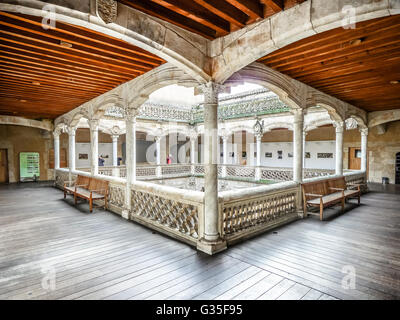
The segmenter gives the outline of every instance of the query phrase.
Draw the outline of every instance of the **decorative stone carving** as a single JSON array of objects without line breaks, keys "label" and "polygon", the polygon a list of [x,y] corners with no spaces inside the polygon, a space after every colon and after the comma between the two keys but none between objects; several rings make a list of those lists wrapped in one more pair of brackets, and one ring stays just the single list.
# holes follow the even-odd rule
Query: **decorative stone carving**
[{"label": "decorative stone carving", "polygon": [[254,126],[254,135],[259,139],[263,136],[264,130],[264,121],[260,122],[258,118]]},{"label": "decorative stone carving", "polygon": [[350,130],[355,129],[357,128],[358,124],[356,120],[357,119],[351,118],[349,118],[345,120],[346,130]]},{"label": "decorative stone carving", "polygon": [[115,22],[117,17],[117,1],[111,0],[96,0],[96,12],[97,16],[101,19],[107,24]]}]

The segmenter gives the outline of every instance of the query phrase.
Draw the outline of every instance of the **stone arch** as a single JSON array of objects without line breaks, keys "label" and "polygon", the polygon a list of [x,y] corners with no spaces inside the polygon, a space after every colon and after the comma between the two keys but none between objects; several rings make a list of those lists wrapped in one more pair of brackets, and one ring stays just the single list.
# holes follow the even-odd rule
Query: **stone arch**
[{"label": "stone arch", "polygon": [[343,102],[335,98],[325,94],[315,89],[310,89],[307,96],[306,105],[307,109],[314,107],[320,107],[326,110],[333,121],[340,122],[344,121],[345,119],[346,106]]},{"label": "stone arch", "polygon": [[240,84],[246,82],[257,84],[269,89],[271,91],[278,95],[279,99],[292,109],[304,108],[305,104],[307,92],[307,86],[301,83],[260,63],[253,63],[250,65],[245,67],[237,72],[224,83],[230,85]]},{"label": "stone arch", "polygon": [[10,116],[0,115],[0,124],[11,125],[25,126],[28,127],[36,128],[48,131],[52,131],[53,130],[53,126],[51,122],[49,121],[40,121],[13,116]]},{"label": "stone arch", "polygon": [[322,0],[315,0],[304,2],[288,10],[282,11],[268,18],[260,21],[248,26],[218,40],[221,44],[222,49],[215,53],[214,64],[219,67],[213,72],[213,77],[217,82],[222,83],[234,73],[262,57],[268,54],[297,41],[325,31],[331,30],[343,26],[342,23],[348,19],[348,13],[345,9],[345,5],[349,3],[354,7],[354,21],[360,22],[386,16],[400,13],[400,6],[397,1],[362,1],[354,2],[338,0],[331,0],[328,5]]},{"label": "stone arch", "polygon": [[274,129],[283,128],[285,128],[291,131],[293,131],[293,125],[292,123],[284,122],[273,122],[275,123],[271,123],[264,125],[264,133],[268,132]]},{"label": "stone arch", "polygon": [[[95,13],[96,9],[93,5],[96,1],[86,0],[80,1],[68,1],[68,4],[63,5],[64,1],[57,1],[56,4],[49,4],[53,9],[52,16],[57,21],[82,27],[99,32],[112,37],[123,40],[156,55],[165,60],[172,63],[192,76],[201,82],[205,82],[209,81],[211,77],[204,71],[206,62],[206,40],[200,36],[188,32],[175,26],[153,18],[139,11],[133,9],[125,5],[118,3],[118,15],[114,22],[107,24],[97,17]],[[45,17],[50,13],[43,9],[43,2],[36,0],[26,0],[17,5],[8,3],[0,3],[0,10],[16,13],[20,13],[40,17]]]}]

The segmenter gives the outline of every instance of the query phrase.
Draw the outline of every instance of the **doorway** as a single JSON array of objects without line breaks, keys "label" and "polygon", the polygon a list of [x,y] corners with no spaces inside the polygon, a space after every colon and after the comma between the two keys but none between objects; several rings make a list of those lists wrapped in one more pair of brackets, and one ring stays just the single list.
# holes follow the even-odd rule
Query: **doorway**
[{"label": "doorway", "polygon": [[7,183],[9,182],[8,171],[8,156],[7,149],[0,149],[0,183]]},{"label": "doorway", "polygon": [[349,150],[349,164],[348,166],[349,170],[360,170],[361,168],[361,148],[355,147],[350,147]]}]

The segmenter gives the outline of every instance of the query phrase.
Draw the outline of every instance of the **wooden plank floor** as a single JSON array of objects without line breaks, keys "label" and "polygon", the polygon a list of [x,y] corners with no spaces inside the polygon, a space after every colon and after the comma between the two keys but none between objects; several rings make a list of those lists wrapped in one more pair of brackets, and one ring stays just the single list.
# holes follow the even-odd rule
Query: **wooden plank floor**
[{"label": "wooden plank floor", "polygon": [[[220,254],[210,257],[200,253],[186,245],[153,232],[139,225],[98,209],[89,215],[87,203],[74,207],[71,199],[64,201],[59,190],[49,187],[32,188],[29,184],[24,187],[0,185],[0,299],[262,299],[400,299],[400,189],[390,193],[372,192],[362,197],[362,205],[358,207],[348,203],[349,211],[342,215],[337,215],[335,210],[327,210],[328,221],[321,222],[313,217],[298,221],[232,247]],[[347,289],[342,286],[343,270],[355,270],[355,289]]]}]

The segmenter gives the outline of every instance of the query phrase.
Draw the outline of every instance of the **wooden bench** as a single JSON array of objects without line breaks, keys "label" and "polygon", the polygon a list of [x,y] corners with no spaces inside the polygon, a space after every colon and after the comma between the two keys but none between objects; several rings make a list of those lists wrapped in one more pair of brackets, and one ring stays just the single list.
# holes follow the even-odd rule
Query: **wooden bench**
[{"label": "wooden bench", "polygon": [[91,213],[93,210],[93,200],[99,200],[104,199],[104,208],[107,209],[108,192],[108,181],[103,180],[91,177],[84,176],[78,175],[75,182],[67,181],[64,184],[64,200],[67,194],[72,194],[74,197],[74,201],[77,205],[77,198],[81,198],[85,199],[89,201],[89,208]]},{"label": "wooden bench", "polygon": [[360,204],[360,197],[361,195],[360,184],[356,184],[346,183],[345,178],[343,177],[334,178],[304,183],[302,185],[304,213],[306,217],[308,213],[307,208],[310,207],[319,207],[320,210],[319,215],[321,220],[323,220],[323,208],[335,205],[340,204],[342,208],[342,212],[344,213],[345,203],[348,198],[358,198],[358,204]]}]

